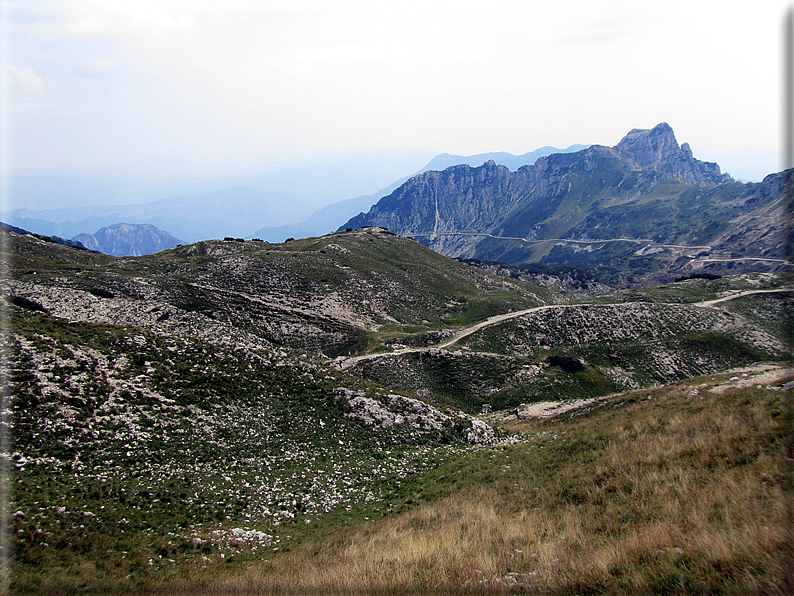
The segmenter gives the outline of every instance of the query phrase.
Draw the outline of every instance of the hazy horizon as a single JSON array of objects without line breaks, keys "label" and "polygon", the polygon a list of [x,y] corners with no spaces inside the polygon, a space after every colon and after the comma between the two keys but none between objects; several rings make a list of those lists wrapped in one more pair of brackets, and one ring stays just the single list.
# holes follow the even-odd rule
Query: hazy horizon
[{"label": "hazy horizon", "polygon": [[25,168],[59,168],[138,163],[156,168],[218,169],[256,167],[278,161],[375,148],[413,147],[461,155],[501,151],[520,155],[546,145],[615,144],[632,128],[650,128],[663,121],[672,126],[680,143],[689,142],[697,159],[716,162],[735,178],[754,180],[781,169],[781,37],[786,3],[775,0],[745,6],[676,1],[660,5],[619,0],[595,3],[573,0],[552,4],[534,1],[460,2],[414,0],[392,5],[350,0],[186,1],[44,0],[34,3],[5,0],[2,4],[3,49],[4,173]]}]

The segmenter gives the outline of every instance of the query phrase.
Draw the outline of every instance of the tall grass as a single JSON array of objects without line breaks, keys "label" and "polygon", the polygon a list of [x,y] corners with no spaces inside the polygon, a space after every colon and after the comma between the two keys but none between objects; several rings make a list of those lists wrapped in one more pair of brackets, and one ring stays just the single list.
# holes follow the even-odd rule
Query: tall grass
[{"label": "tall grass", "polygon": [[266,564],[246,569],[204,588],[212,592],[301,593],[334,594],[538,590],[559,593],[783,593],[784,562],[782,558],[785,519],[783,446],[785,429],[784,392],[761,389],[732,390],[721,395],[709,393],[701,382],[700,394],[693,396],[691,384],[628,394],[572,418],[520,424],[513,429],[525,433],[528,441],[507,447],[483,450],[443,465],[428,481],[429,502],[392,518],[367,523],[330,540],[310,542]]}]

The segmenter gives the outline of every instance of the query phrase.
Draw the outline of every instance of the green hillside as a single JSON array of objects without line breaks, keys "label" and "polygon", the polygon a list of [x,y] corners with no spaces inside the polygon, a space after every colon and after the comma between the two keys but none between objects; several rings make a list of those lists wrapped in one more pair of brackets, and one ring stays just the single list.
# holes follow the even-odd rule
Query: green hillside
[{"label": "green hillside", "polygon": [[[371,228],[276,244],[228,239],[181,246],[144,257],[115,258],[0,230],[8,403],[3,411],[10,434],[0,470],[8,481],[11,559],[0,575],[14,593],[290,593],[445,591],[559,590],[577,593],[618,589],[663,593],[687,589],[741,593],[748,588],[774,593],[780,585],[781,438],[790,346],[777,327],[787,316],[788,281],[777,273],[688,280],[642,291],[626,291],[555,303],[564,288],[583,288],[569,270],[537,274],[546,287],[529,284],[516,271],[456,262],[384,229]],[[567,416],[552,422],[525,421],[531,406],[547,399]],[[662,445],[648,461],[635,459],[641,445]],[[747,366],[724,377],[684,378]],[[691,529],[676,529],[683,515],[698,521]],[[758,500],[756,509],[737,505],[744,497]],[[606,401],[598,399],[626,389],[638,390]],[[650,394],[639,389],[679,381]],[[716,539],[722,550],[711,552],[705,545]],[[496,412],[478,416],[485,403]]]},{"label": "green hillside", "polygon": [[176,578],[185,569],[231,560],[259,561],[285,547],[311,523],[325,516],[340,522],[362,515],[382,515],[391,509],[385,495],[398,489],[405,478],[477,443],[494,442],[497,433],[482,422],[358,380],[320,365],[268,349],[243,349],[176,336],[156,334],[137,327],[71,322],[16,306],[9,309],[12,330],[10,379],[13,389],[9,423],[13,429],[10,457],[4,463],[12,481],[14,588],[18,592],[133,586],[162,576]]}]

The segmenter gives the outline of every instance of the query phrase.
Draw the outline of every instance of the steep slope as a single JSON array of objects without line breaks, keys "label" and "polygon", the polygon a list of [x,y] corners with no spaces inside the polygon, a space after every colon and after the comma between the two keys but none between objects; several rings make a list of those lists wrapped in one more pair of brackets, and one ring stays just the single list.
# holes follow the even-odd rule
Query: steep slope
[{"label": "steep slope", "polygon": [[514,172],[490,162],[476,168],[458,166],[414,177],[370,210],[347,223],[348,227],[378,224],[401,235],[413,237],[445,255],[510,263],[571,264],[593,270],[602,280],[615,286],[670,281],[683,273],[698,270],[750,269],[760,265],[766,270],[781,266],[783,242],[778,233],[782,204],[780,189],[791,172],[771,175],[760,184],[742,184],[721,173],[718,165],[695,159],[687,143],[679,146],[671,128],[665,122],[649,130],[634,129],[614,148],[595,145],[576,153],[551,155]]},{"label": "steep slope", "polygon": [[[290,237],[303,237],[321,235],[337,229],[339,225],[365,210],[369,210],[381,198],[390,194],[408,180],[406,176],[373,194],[342,201],[325,206],[314,213],[305,221],[296,224],[281,226],[265,226],[247,237],[258,238],[273,242],[280,242]],[[585,149],[586,145],[572,145],[565,149],[559,149],[547,146],[522,155],[515,155],[504,152],[479,154],[470,156],[453,155],[445,153],[436,156],[416,173],[444,169],[453,165],[467,164],[471,166],[477,166],[491,159],[513,171],[524,165],[533,164],[538,158],[555,153],[567,153]]]},{"label": "steep slope", "polygon": [[86,234],[80,234],[72,239],[79,242],[88,249],[116,256],[138,256],[155,253],[181,244],[183,241],[160,229],[148,224],[128,224],[121,223],[102,228],[92,235]]}]

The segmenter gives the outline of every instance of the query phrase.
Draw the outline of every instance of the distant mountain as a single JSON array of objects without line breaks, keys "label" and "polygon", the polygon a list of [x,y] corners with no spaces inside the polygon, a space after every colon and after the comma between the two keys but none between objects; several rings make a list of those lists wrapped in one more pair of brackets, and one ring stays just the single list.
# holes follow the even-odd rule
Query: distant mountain
[{"label": "distant mountain", "polygon": [[766,269],[782,265],[782,241],[777,232],[782,213],[782,185],[791,172],[770,175],[761,183],[741,184],[722,172],[717,164],[695,160],[688,144],[679,145],[670,126],[664,122],[650,130],[632,129],[615,148],[596,145],[575,153],[549,155],[514,172],[491,161],[475,168],[461,164],[440,172],[428,171],[411,179],[368,211],[352,219],[340,227],[383,226],[398,234],[411,237],[447,256],[506,262],[510,264],[539,263],[552,266],[569,265],[587,269],[611,285],[625,286],[639,283],[672,281],[675,277],[705,268],[711,272]]},{"label": "distant mountain", "polygon": [[[408,180],[406,176],[375,193],[330,204],[316,211],[305,221],[296,224],[281,226],[267,226],[249,235],[248,238],[258,238],[273,242],[281,242],[290,236],[295,238],[321,235],[336,230],[342,224],[358,214],[370,209],[379,199],[391,193]],[[465,164],[476,166],[490,160],[514,170],[523,165],[532,165],[538,158],[554,153],[564,153],[576,151],[586,148],[586,145],[573,145],[565,149],[558,149],[548,146],[517,156],[506,152],[486,153],[469,156],[454,155],[443,153],[436,156],[414,175],[433,170],[441,170],[453,165]]]},{"label": "distant mountain", "polygon": [[575,144],[563,149],[547,146],[542,147],[534,151],[519,155],[515,155],[505,152],[499,152],[485,153],[469,156],[452,155],[445,153],[440,154],[434,158],[421,171],[442,170],[454,165],[466,164],[475,167],[492,160],[497,164],[507,167],[510,171],[515,171],[522,166],[534,164],[540,158],[556,153],[569,153],[579,151],[588,147],[588,145]]},{"label": "distant mountain", "polygon": [[391,193],[409,178],[404,177],[376,193],[333,203],[316,211],[305,221],[291,225],[277,226],[265,226],[246,237],[257,238],[271,242],[282,242],[288,238],[302,238],[322,235],[333,231],[343,222],[369,208],[381,198]]},{"label": "distant mountain", "polygon": [[112,225],[120,221],[136,224],[147,224],[168,229],[189,241],[228,236],[242,236],[250,233],[253,226],[262,221],[287,222],[292,218],[304,217],[312,213],[315,205],[308,205],[300,197],[284,192],[267,193],[249,186],[225,188],[195,195],[181,195],[142,204],[114,205],[99,205],[43,211],[20,210],[9,213],[6,217],[11,224],[44,233],[70,237],[91,230]]},{"label": "distant mountain", "polygon": [[115,256],[138,256],[155,253],[184,243],[177,238],[167,232],[148,224],[140,224],[136,225],[123,223],[119,223],[111,226],[102,228],[92,235],[83,233],[75,236],[72,240],[80,243],[88,249]]},{"label": "distant mountain", "polygon": [[[90,177],[84,173],[56,172],[42,173],[28,172],[10,177],[9,182],[13,191],[13,208],[4,214],[5,220],[14,225],[40,233],[71,237],[122,221],[137,224],[146,223],[169,230],[188,241],[228,236],[249,236],[259,228],[291,225],[304,221],[317,209],[336,201],[370,194],[414,173],[434,155],[434,151],[417,148],[365,150],[335,154],[256,168],[230,175],[201,178],[194,173],[190,179],[167,177],[160,181],[149,177],[138,185],[126,174],[123,181],[102,178],[102,168],[90,170]],[[325,231],[331,230],[362,209],[343,216]],[[107,177],[120,173],[108,167]],[[368,208],[380,196],[362,208]]]}]

